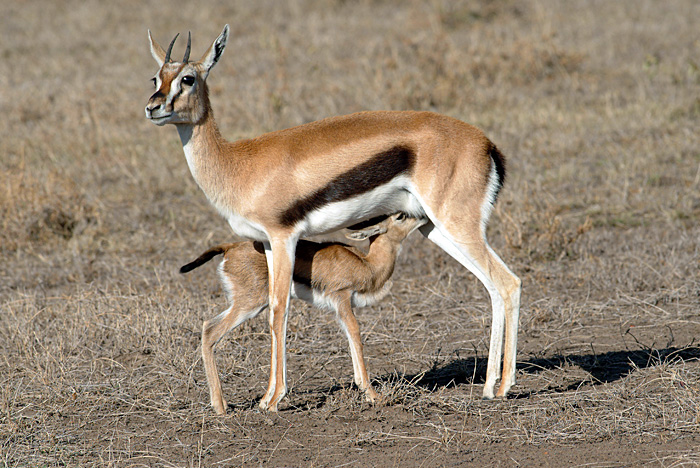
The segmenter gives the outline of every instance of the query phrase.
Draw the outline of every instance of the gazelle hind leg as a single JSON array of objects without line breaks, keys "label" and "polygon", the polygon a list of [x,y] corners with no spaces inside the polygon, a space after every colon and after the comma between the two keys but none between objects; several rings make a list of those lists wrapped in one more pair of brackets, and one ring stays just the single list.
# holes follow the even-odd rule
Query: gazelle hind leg
[{"label": "gazelle hind leg", "polygon": [[[510,308],[506,308],[506,323],[505,338],[504,361],[501,383],[496,394],[497,397],[505,397],[510,389],[516,382],[516,367],[517,339],[519,320],[519,313],[522,283],[520,279],[516,276],[503,264],[505,271],[509,274],[508,277],[512,282],[510,292],[506,294],[510,297]],[[498,258],[494,252],[491,253]]]},{"label": "gazelle hind leg", "polygon": [[258,315],[268,305],[264,303],[249,307],[235,304],[231,306],[222,313],[216,317],[203,323],[201,340],[202,342],[202,355],[210,396],[211,404],[217,414],[225,414],[226,410],[226,403],[222,396],[222,390],[217,368],[214,357],[213,349],[220,339],[227,333],[249,319]]},{"label": "gazelle hind leg", "polygon": [[422,234],[436,244],[476,276],[484,285],[489,293],[492,304],[492,323],[486,379],[482,396],[486,399],[493,399],[496,380],[501,370],[501,357],[505,332],[506,350],[501,387],[498,392],[499,397],[505,396],[507,392],[515,382],[515,363],[521,282],[507,267],[488,245],[483,237],[478,231],[474,230],[468,242],[459,242],[443,228],[429,224],[420,228]]}]

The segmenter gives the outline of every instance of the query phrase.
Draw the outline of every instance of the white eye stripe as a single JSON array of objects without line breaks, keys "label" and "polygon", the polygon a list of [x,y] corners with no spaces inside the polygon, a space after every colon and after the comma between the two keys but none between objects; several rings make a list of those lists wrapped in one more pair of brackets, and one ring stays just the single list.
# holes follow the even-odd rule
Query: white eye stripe
[{"label": "white eye stripe", "polygon": [[196,81],[196,77],[197,73],[195,68],[192,66],[186,64],[178,70],[177,74],[172,81],[180,84],[180,86],[184,85],[189,86],[193,86]]}]

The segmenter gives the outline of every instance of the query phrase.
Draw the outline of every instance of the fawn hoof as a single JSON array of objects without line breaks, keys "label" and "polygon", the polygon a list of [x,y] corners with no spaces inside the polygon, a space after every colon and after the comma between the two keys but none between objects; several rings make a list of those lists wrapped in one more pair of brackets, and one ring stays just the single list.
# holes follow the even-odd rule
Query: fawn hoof
[{"label": "fawn hoof", "polygon": [[280,401],[284,395],[277,397],[273,397],[268,400],[264,399],[260,400],[259,407],[264,410],[271,412],[278,412],[278,405]]},{"label": "fawn hoof", "polygon": [[221,399],[217,401],[215,400],[211,400],[211,405],[217,415],[222,415],[226,414],[227,404],[225,400]]},{"label": "fawn hoof", "polygon": [[376,393],[376,391],[370,387],[364,391],[365,401],[369,403],[374,404],[380,399],[380,395]]}]

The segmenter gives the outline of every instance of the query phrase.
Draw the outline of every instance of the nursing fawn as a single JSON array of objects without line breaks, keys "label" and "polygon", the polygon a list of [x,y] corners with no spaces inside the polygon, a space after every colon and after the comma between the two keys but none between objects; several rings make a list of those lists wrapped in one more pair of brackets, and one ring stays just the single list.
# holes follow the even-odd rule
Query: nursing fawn
[{"label": "nursing fawn", "polygon": [[[292,296],[320,308],[333,310],[349,342],[355,383],[365,394],[368,401],[374,401],[377,395],[371,386],[365,364],[359,326],[351,307],[373,305],[387,294],[391,285],[390,279],[402,241],[425,221],[398,213],[369,228],[350,234],[354,239],[369,238],[369,250],[365,254],[355,248],[339,244],[328,244],[300,241],[297,247],[292,287]],[[180,269],[184,273],[200,266],[219,254],[223,254],[223,260],[219,266],[220,277],[228,296],[230,307],[213,319],[204,322],[202,333],[202,354],[212,405],[217,413],[224,414],[226,407],[212,349],[226,333],[258,314],[268,306],[268,275],[266,257],[261,243],[251,241],[219,245],[208,250],[195,260]]]}]

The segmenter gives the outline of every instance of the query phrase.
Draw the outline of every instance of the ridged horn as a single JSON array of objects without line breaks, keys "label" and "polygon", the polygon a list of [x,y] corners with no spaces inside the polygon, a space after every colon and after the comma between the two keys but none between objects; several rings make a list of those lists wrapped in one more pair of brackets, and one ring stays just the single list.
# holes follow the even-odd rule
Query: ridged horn
[{"label": "ridged horn", "polygon": [[172,49],[175,42],[179,35],[179,32],[173,39],[170,44],[167,50],[164,61],[166,63],[171,61],[170,57],[171,55]]},{"label": "ridged horn", "polygon": [[191,32],[188,32],[188,40],[186,49],[185,54],[183,59],[183,63],[187,63],[189,61],[191,46]]}]

